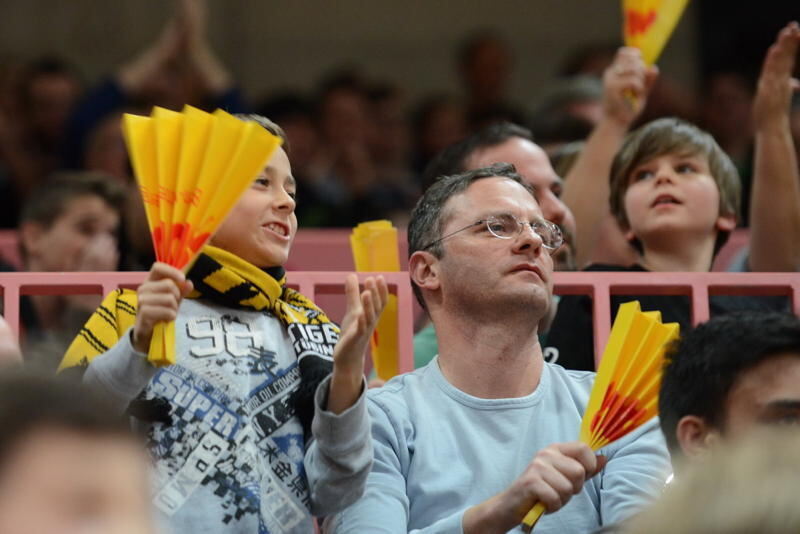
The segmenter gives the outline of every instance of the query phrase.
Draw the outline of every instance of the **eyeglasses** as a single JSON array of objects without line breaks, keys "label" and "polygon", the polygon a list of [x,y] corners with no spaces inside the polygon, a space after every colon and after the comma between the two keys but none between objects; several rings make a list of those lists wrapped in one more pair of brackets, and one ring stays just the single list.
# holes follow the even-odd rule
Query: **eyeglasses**
[{"label": "eyeglasses", "polygon": [[563,244],[564,240],[561,230],[556,224],[543,219],[539,219],[529,222],[520,220],[509,214],[503,214],[487,217],[444,236],[424,246],[420,250],[426,250],[444,240],[467,229],[484,224],[489,232],[496,238],[505,239],[511,239],[519,236],[527,225],[542,240],[542,244],[551,254]]}]

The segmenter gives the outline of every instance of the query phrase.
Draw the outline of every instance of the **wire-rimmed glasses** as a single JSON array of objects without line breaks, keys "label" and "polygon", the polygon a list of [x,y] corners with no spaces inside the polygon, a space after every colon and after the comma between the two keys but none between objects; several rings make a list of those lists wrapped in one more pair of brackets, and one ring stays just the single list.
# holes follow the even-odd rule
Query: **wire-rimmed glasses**
[{"label": "wire-rimmed glasses", "polygon": [[485,224],[488,231],[495,237],[502,239],[511,239],[521,234],[525,226],[529,226],[534,233],[541,238],[543,246],[552,254],[563,244],[564,240],[561,230],[555,223],[542,219],[538,219],[531,221],[523,221],[510,214],[500,214],[487,217],[448,234],[424,246],[420,250],[426,250],[438,243],[463,231],[481,224]]}]

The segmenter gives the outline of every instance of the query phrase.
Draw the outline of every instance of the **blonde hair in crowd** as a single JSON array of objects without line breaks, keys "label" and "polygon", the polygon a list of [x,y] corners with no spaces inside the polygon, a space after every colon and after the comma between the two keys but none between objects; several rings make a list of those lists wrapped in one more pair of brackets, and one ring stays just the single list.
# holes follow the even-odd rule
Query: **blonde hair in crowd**
[{"label": "blonde hair in crowd", "polygon": [[800,505],[797,492],[800,485],[800,431],[772,430],[755,433],[734,444],[718,444],[706,456],[688,464],[653,507],[633,519],[622,531],[626,534],[797,534],[800,530]]}]

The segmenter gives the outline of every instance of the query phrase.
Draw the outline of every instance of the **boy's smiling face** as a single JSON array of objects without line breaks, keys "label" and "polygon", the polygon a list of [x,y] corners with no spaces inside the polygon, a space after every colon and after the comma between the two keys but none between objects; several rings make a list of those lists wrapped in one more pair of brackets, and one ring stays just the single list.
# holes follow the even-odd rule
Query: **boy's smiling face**
[{"label": "boy's smiling face", "polygon": [[282,266],[287,261],[290,248],[297,230],[297,220],[295,212],[295,198],[296,184],[291,172],[291,168],[287,154],[283,149],[279,148],[263,171],[257,176],[254,182],[237,203],[211,240],[211,244],[224,249],[260,268]]},{"label": "boy's smiling face", "polygon": [[720,191],[710,171],[707,158],[701,154],[688,155],[674,154],[664,154],[653,158],[633,168],[628,177],[629,184],[623,200],[629,226],[627,232],[629,239],[637,238],[647,247],[648,242],[666,237],[675,239],[679,237],[698,238],[709,237],[713,243],[718,231],[731,231],[735,226],[735,215],[720,215]]}]

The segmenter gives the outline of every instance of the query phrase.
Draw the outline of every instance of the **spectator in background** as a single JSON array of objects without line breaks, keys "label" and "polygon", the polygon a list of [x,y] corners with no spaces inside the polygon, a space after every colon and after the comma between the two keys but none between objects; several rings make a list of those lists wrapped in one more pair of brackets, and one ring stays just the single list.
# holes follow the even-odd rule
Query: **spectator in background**
[{"label": "spectator in background", "polygon": [[369,150],[371,124],[364,81],[357,72],[347,69],[333,74],[323,81],[318,96],[318,127],[320,138],[318,157],[319,171],[311,180],[309,184],[313,191],[313,196],[320,202],[316,208],[321,211],[319,226],[353,226],[359,217],[354,208],[358,202],[367,192],[375,181],[376,171]]},{"label": "spectator in background", "polygon": [[[19,232],[24,269],[28,271],[59,272],[94,271],[116,271],[119,263],[118,236],[124,197],[123,190],[107,175],[86,173],[66,173],[53,176],[32,195],[22,209]],[[21,322],[25,331],[24,344],[27,363],[54,370],[68,344],[98,305],[102,297],[95,295],[34,295],[21,297]]]},{"label": "spectator in background", "polygon": [[376,171],[376,182],[369,192],[365,204],[366,218],[371,219],[388,218],[397,226],[406,226],[409,213],[420,194],[417,183],[410,168],[411,150],[411,135],[410,126],[407,116],[404,92],[399,87],[386,83],[378,83],[369,88],[367,94],[372,125],[368,142],[369,150]]},{"label": "spectator in background", "polygon": [[104,400],[68,382],[7,372],[0,376],[0,524],[2,534],[53,534],[61,532],[99,532],[111,534],[152,534],[156,533],[153,510],[150,503],[150,462],[141,439],[131,434],[128,419],[113,415],[105,407]]},{"label": "spectator in background", "polygon": [[588,137],[592,129],[602,118],[604,112],[602,100],[603,94],[603,84],[593,77],[579,76],[560,81],[549,90],[542,100],[533,116],[531,128],[534,139],[549,155],[563,144],[576,141],[583,141]]},{"label": "spectator in background", "polygon": [[703,99],[700,118],[700,124],[710,133],[730,157],[739,172],[743,187],[741,225],[748,226],[750,217],[749,210],[750,191],[752,187],[753,154],[755,130],[752,113],[755,93],[755,87],[752,76],[730,69],[713,73],[704,81]]},{"label": "spectator in background", "polygon": [[282,125],[292,152],[292,169],[297,185],[297,196],[300,201],[296,209],[298,224],[303,227],[316,227],[324,223],[324,215],[318,207],[324,201],[318,198],[312,185],[314,177],[322,174],[319,148],[320,138],[317,127],[314,107],[309,99],[295,91],[282,91],[264,99],[258,107],[260,115],[268,117]]},{"label": "spectator in background", "polygon": [[[436,95],[424,99],[418,106],[412,116],[412,127],[415,143],[413,159],[413,169],[422,179],[422,173],[434,157],[447,147],[460,141],[468,134],[468,130],[465,111],[457,99],[446,95]],[[423,180],[422,185],[424,189],[427,185]]]},{"label": "spectator in background", "polygon": [[18,76],[6,80],[8,94],[0,112],[0,161],[6,174],[2,197],[0,221],[5,228],[14,226],[19,214],[19,207],[33,190],[51,173],[60,167],[67,120],[82,92],[82,83],[74,69],[63,60],[53,57],[43,57],[19,69]]},{"label": "spectator in background", "polygon": [[178,0],[176,14],[166,24],[157,41],[135,58],[121,67],[113,76],[87,93],[78,105],[70,119],[64,161],[67,168],[81,168],[90,133],[110,113],[122,111],[136,105],[148,108],[154,104],[179,110],[185,103],[208,109],[221,108],[232,113],[245,111],[241,96],[231,76],[211,49],[207,33],[207,6],[205,0]]},{"label": "spectator in background", "polygon": [[410,141],[401,92],[392,86],[377,86],[370,88],[357,72],[347,69],[338,72],[324,80],[319,91],[316,114],[318,139],[300,178],[303,185],[300,194],[305,196],[303,202],[308,204],[302,213],[307,223],[317,226],[347,227],[368,219],[391,218],[397,223],[401,223],[418,195],[408,167]]},{"label": "spectator in background", "polygon": [[500,121],[509,121],[521,124],[526,124],[526,118],[522,110],[508,99],[508,91],[514,65],[513,54],[506,40],[497,32],[490,30],[481,30],[468,37],[459,48],[458,65],[461,82],[465,92],[468,122],[472,130]]},{"label": "spectator in background", "polygon": [[[89,133],[82,160],[84,169],[90,172],[97,172],[115,180],[125,192],[121,230],[119,237],[121,255],[120,268],[126,270],[144,270],[156,260],[151,235],[139,187],[133,176],[133,172],[122,132],[122,113],[113,112],[98,122]],[[149,110],[143,109],[131,110],[144,115],[149,114]]]}]

